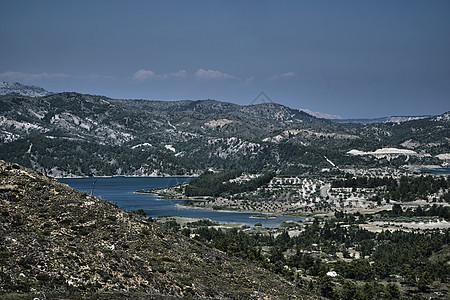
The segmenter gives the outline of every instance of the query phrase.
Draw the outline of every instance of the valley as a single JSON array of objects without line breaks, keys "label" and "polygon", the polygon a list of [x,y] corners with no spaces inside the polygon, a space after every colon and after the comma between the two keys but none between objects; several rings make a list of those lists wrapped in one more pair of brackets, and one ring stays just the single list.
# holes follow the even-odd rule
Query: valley
[{"label": "valley", "polygon": [[178,300],[450,300],[450,1],[208,1],[23,1],[0,1],[0,300]]},{"label": "valley", "polygon": [[[380,122],[338,122],[317,118],[304,112],[273,103],[266,103],[244,106],[212,100],[178,101],[121,100],[76,93],[59,93],[33,97],[14,94],[0,96],[0,156],[2,179],[0,188],[2,230],[5,234],[0,245],[2,264],[2,295],[22,297],[49,295],[64,296],[73,293],[107,299],[111,297],[162,298],[261,298],[398,299],[447,298],[450,292],[449,282],[450,274],[448,249],[450,226],[450,202],[448,169],[450,153],[449,111],[438,116],[394,118]],[[174,176],[193,176],[191,181],[157,189],[144,186],[137,192],[160,195],[162,202],[176,200],[189,209],[201,208],[213,212],[247,213],[253,219],[249,224],[221,223],[206,218],[196,219],[156,214],[149,217],[141,206],[122,211],[115,205],[57,183],[52,177],[67,178],[73,177],[90,178],[95,176],[169,177]],[[274,227],[263,226],[265,220],[275,219],[281,216],[297,217],[304,222],[286,221]],[[423,173],[424,168],[436,173]]]}]

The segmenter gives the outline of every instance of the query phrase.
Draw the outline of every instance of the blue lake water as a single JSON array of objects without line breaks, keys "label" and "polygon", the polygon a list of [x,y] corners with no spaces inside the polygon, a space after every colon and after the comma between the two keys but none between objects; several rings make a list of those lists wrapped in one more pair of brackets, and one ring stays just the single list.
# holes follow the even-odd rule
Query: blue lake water
[{"label": "blue lake water", "polygon": [[450,175],[450,168],[438,168],[434,169],[421,169],[419,170],[425,173],[430,173],[442,175]]},{"label": "blue lake water", "polygon": [[286,221],[301,221],[305,219],[298,217],[280,216],[275,219],[254,219],[249,217],[255,214],[251,213],[228,212],[203,209],[199,209],[176,206],[176,204],[182,204],[184,200],[161,200],[156,195],[148,194],[138,194],[134,191],[145,189],[159,188],[173,186],[181,182],[187,182],[192,178],[186,177],[122,177],[98,178],[94,177],[92,178],[69,178],[59,179],[59,181],[66,184],[75,189],[91,194],[94,182],[93,195],[116,205],[125,210],[130,211],[139,209],[143,209],[149,217],[156,218],[160,216],[176,216],[203,219],[207,218],[222,223],[238,223],[252,226],[259,222],[265,227],[274,227]]}]

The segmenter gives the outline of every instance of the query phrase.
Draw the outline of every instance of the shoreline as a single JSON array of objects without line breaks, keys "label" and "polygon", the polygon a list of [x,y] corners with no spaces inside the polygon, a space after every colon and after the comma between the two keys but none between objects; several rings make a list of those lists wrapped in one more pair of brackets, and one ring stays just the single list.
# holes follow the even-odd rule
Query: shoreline
[{"label": "shoreline", "polygon": [[[104,175],[100,176],[76,176],[58,177],[54,177],[52,178],[59,179],[79,179],[100,178],[195,178],[199,176],[196,176],[187,175],[171,176],[164,176],[138,175],[112,175],[110,176]],[[51,177],[53,176],[48,176]]]},{"label": "shoreline", "polygon": [[[236,213],[248,213],[256,215],[256,217],[251,216],[248,218],[266,220],[271,219],[275,219],[279,217],[290,217],[303,218],[305,222],[314,215],[305,215],[289,214],[285,214],[273,212],[263,212],[255,210],[233,210],[225,208],[226,209],[215,209],[208,207],[202,207],[192,206],[178,203],[173,205],[176,207],[191,209],[205,210],[217,212]],[[139,194],[144,194],[153,195],[157,197],[159,201],[182,201],[203,202],[203,200],[184,198],[164,198],[165,195],[161,195],[157,193],[133,192]],[[257,217],[257,215],[264,215],[261,217]],[[263,216],[265,215],[270,215],[267,217]]]},{"label": "shoreline", "polygon": [[[313,217],[322,214],[312,213],[303,214],[296,212],[294,213],[286,211],[269,211],[251,210],[240,208],[234,209],[234,207],[226,207],[215,209],[212,207],[201,207],[193,205],[186,205],[186,201],[197,202],[204,202],[206,199],[191,199],[188,197],[184,196],[180,193],[174,193],[174,195],[168,195],[162,191],[172,188],[170,187],[165,187],[161,188],[154,188],[146,190],[135,190],[131,192],[134,194],[151,195],[155,197],[157,201],[179,201],[184,203],[171,204],[175,207],[186,209],[191,209],[208,211],[213,212],[234,213],[253,214],[248,218],[255,220],[265,220],[276,219],[280,217],[288,217],[299,218],[301,222],[306,221]],[[68,179],[92,179],[101,178],[105,179],[114,178],[147,178],[151,179],[160,178],[195,178],[191,176],[121,176],[106,176],[84,177],[68,177],[60,178],[61,180]]]},{"label": "shoreline", "polygon": [[[174,204],[174,206],[183,208],[192,209],[205,210],[217,212],[234,213],[238,213],[253,214],[257,215],[258,214],[271,214],[271,216],[275,216],[277,218],[268,217],[270,218],[252,218],[251,216],[248,218],[255,219],[259,219],[263,220],[270,219],[275,219],[281,217],[288,217],[303,218],[302,222],[306,221],[310,218],[307,216],[303,216],[284,214],[270,213],[266,213],[257,211],[241,210],[233,210],[221,209],[217,210],[210,208],[197,207],[193,206],[189,206],[181,204]],[[183,201],[182,199],[178,199],[178,200]]]},{"label": "shoreline", "polygon": [[[271,219],[276,219],[280,217],[289,217],[304,218],[303,222],[309,220],[309,216],[304,216],[285,214],[273,213],[248,210],[239,210],[221,209],[217,209],[202,207],[191,206],[183,204],[177,203],[172,206],[189,209],[204,210],[217,212],[234,213],[250,213],[256,215],[248,218],[266,220]],[[184,199],[177,198],[175,199],[171,199],[165,198],[157,193],[136,192],[136,190],[135,194],[141,194],[154,195],[158,201],[189,201],[198,202],[200,200]],[[259,214],[262,217],[258,217]]]},{"label": "shoreline", "polygon": [[[266,212],[255,211],[249,210],[239,210],[221,209],[217,209],[202,207],[191,206],[179,203],[173,204],[173,206],[181,208],[190,209],[211,211],[215,212],[234,213],[247,213],[253,214],[256,216],[250,216],[249,219],[262,219],[260,220],[276,219],[280,217],[290,217],[303,218],[302,222],[309,220],[310,216],[303,216],[286,214],[282,214]],[[164,196],[157,194],[159,193],[141,192],[135,191],[134,194],[141,194],[154,195],[157,199],[155,200],[162,201],[197,201],[190,199],[179,199],[181,198],[171,199],[165,198]],[[263,215],[259,218],[258,215]]]}]

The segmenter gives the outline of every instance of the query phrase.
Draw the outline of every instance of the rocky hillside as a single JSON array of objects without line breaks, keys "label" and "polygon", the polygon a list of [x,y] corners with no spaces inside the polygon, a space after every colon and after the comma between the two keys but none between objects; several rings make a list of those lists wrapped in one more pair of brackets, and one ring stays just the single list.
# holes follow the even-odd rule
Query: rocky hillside
[{"label": "rocky hillside", "polygon": [[293,284],[256,266],[205,246],[153,224],[150,220],[124,211],[109,203],[73,189],[39,173],[12,163],[0,162],[0,298],[17,297],[17,293],[25,298],[33,297],[77,299],[81,297],[107,299],[125,298],[130,299],[168,299],[172,298],[257,299],[314,299]]},{"label": "rocky hillside", "polygon": [[[90,175],[194,175],[206,169],[241,169],[255,172],[273,170],[288,173],[318,172],[333,166],[325,157],[341,168],[364,166],[440,165],[447,162],[438,157],[446,157],[450,149],[448,114],[404,122],[376,124],[340,124],[311,116],[304,112],[273,103],[244,106],[211,100],[179,101],[117,100],[103,97],[73,93],[62,93],[43,97],[28,97],[16,95],[0,96],[0,159],[16,162],[54,176]],[[351,150],[373,152],[382,148],[396,148],[413,150],[418,154],[393,160],[348,155]]]}]

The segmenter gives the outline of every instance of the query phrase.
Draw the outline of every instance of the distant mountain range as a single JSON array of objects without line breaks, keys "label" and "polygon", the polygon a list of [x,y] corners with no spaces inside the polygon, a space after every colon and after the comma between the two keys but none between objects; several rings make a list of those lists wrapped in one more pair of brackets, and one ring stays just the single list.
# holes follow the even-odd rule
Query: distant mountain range
[{"label": "distant mountain range", "polygon": [[300,110],[305,112],[309,114],[318,118],[328,119],[333,120],[340,120],[342,119],[341,116],[332,114],[323,113],[319,112],[315,112],[308,109],[300,109]]},{"label": "distant mountain range", "polygon": [[42,88],[37,86],[27,85],[22,84],[18,82],[0,82],[0,95],[15,94],[32,97],[39,97],[51,95],[52,93]]},{"label": "distant mountain range", "polygon": [[[313,173],[340,168],[416,165],[440,165],[448,163],[445,159],[450,149],[448,137],[450,137],[449,114],[397,123],[357,124],[342,124],[314,117],[302,111],[273,103],[244,106],[212,100],[190,101],[117,100],[104,97],[73,93],[60,93],[42,97],[32,97],[15,94],[0,96],[0,159],[16,162],[54,176],[127,175],[196,175],[208,169],[239,169],[254,172],[273,170],[282,173],[296,174]],[[353,153],[372,153],[381,148],[412,150],[418,155],[405,155],[406,151],[382,151],[384,156],[362,155],[353,155]]]},{"label": "distant mountain range", "polygon": [[[299,110],[317,118],[328,119],[334,122],[339,123],[352,123],[363,124],[386,123],[398,123],[430,117],[431,116],[398,116],[384,117],[369,119],[342,119],[339,115],[317,112],[315,112],[309,109],[301,109]],[[15,94],[32,97],[41,97],[50,95],[55,94],[40,87],[31,85],[27,85],[17,82],[0,82],[0,95]]]},{"label": "distant mountain range", "polygon": [[362,124],[366,124],[387,123],[400,123],[414,120],[418,120],[433,117],[428,115],[429,116],[397,116],[385,117],[370,119],[341,119],[333,118],[332,121],[338,123],[345,123]]}]

